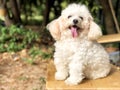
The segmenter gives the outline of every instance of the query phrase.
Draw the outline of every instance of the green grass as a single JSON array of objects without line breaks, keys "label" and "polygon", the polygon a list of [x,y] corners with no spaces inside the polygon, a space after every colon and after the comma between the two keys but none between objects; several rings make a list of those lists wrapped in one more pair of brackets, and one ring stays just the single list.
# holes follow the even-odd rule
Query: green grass
[{"label": "green grass", "polygon": [[36,32],[33,31],[29,29],[25,29],[24,27],[18,27],[14,25],[13,25],[9,27],[6,27],[0,26],[0,53],[5,52],[9,52],[13,51],[16,52],[21,50],[25,48],[31,47],[34,45],[31,43],[36,42],[37,42],[40,37],[40,35]]}]

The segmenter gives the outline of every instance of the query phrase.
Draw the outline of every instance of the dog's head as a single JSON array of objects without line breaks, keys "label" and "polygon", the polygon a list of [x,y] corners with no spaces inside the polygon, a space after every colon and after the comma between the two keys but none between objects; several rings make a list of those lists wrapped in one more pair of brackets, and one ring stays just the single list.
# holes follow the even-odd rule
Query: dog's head
[{"label": "dog's head", "polygon": [[68,31],[72,33],[70,35],[74,38],[76,38],[80,36],[81,34],[88,37],[89,40],[95,40],[102,35],[101,31],[98,25],[94,22],[92,17],[88,9],[85,5],[75,4],[70,4],[67,8],[62,11],[61,15],[58,19],[54,20],[50,23],[47,26],[47,27],[50,31],[51,34],[55,40],[60,40],[62,32]]}]

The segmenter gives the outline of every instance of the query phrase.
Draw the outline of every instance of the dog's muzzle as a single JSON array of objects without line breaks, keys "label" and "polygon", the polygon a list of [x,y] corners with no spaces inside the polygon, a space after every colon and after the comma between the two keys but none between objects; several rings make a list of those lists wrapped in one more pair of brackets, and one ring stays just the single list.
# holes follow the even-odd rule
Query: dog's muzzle
[{"label": "dog's muzzle", "polygon": [[73,22],[75,25],[79,22],[78,21],[77,19],[74,19]]}]

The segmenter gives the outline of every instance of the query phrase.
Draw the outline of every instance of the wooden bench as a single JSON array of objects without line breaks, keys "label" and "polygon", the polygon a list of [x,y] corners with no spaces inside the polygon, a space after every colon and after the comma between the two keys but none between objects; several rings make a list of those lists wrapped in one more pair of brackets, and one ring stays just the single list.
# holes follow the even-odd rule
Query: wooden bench
[{"label": "wooden bench", "polygon": [[120,34],[112,34],[110,35],[105,35],[98,39],[97,41],[100,43],[105,43],[116,42],[120,42]]},{"label": "wooden bench", "polygon": [[74,86],[69,86],[64,83],[64,81],[58,81],[54,79],[55,69],[53,62],[54,61],[50,61],[47,68],[48,69],[47,72],[47,76],[46,89],[49,90],[120,90],[120,70],[113,66],[111,71],[110,75],[105,78],[93,80],[83,80],[83,82],[78,85]]},{"label": "wooden bench", "polygon": [[[74,86],[69,86],[64,83],[64,81],[59,81],[55,80],[54,76],[55,72],[55,68],[53,62],[54,61],[50,61],[47,67],[47,73],[46,88],[48,90],[120,90],[120,69],[118,69],[114,66],[112,66],[112,71],[111,69],[110,75],[105,78],[93,80],[83,80],[83,82],[78,85]],[[119,42],[120,40],[120,34],[114,34],[116,35],[112,34],[114,35],[108,35],[104,36],[99,39],[98,40],[99,43],[104,43],[115,42]]]}]

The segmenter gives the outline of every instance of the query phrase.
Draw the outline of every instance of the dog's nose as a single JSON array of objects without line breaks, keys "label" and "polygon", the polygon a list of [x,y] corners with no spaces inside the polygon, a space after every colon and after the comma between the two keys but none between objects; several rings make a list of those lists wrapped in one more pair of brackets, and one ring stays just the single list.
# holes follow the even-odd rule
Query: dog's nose
[{"label": "dog's nose", "polygon": [[74,24],[77,24],[78,22],[77,18],[76,20],[75,18],[73,21]]}]

